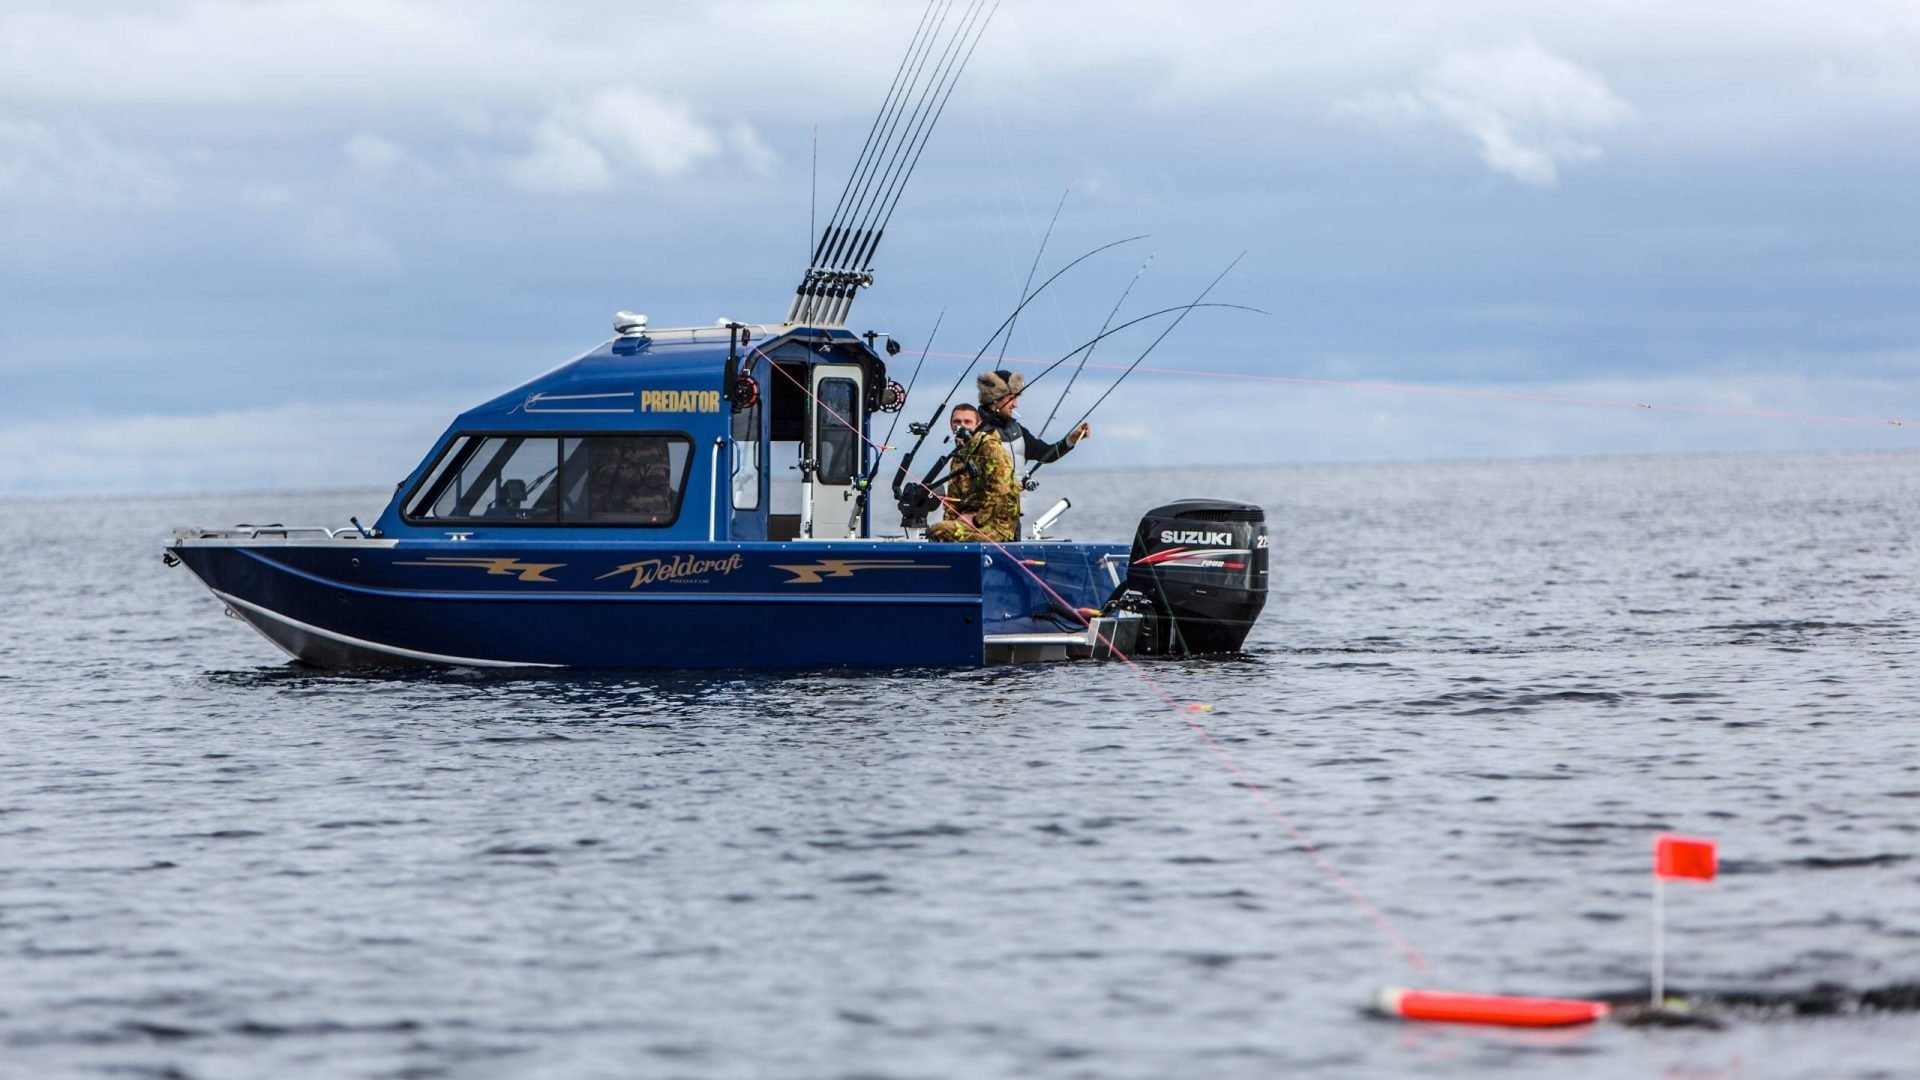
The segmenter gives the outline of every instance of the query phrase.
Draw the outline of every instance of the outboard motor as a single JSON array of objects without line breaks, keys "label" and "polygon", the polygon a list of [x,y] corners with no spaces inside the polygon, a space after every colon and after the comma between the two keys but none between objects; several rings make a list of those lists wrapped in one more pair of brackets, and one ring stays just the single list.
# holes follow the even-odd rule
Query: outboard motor
[{"label": "outboard motor", "polygon": [[1154,508],[1141,519],[1132,546],[1128,576],[1108,607],[1140,612],[1143,621],[1134,649],[1136,655],[1181,656],[1239,651],[1266,601],[1270,541],[1262,507],[1246,503],[1195,499]]}]

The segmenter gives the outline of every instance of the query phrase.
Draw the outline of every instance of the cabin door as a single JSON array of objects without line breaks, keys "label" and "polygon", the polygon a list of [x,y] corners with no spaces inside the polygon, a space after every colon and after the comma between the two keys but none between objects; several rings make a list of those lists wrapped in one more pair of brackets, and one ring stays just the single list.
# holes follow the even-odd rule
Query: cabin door
[{"label": "cabin door", "polygon": [[803,505],[802,535],[814,538],[861,537],[864,526],[858,515],[855,482],[864,476],[866,463],[863,370],[858,364],[817,364],[811,370],[811,396],[809,401],[808,450],[812,464]]}]

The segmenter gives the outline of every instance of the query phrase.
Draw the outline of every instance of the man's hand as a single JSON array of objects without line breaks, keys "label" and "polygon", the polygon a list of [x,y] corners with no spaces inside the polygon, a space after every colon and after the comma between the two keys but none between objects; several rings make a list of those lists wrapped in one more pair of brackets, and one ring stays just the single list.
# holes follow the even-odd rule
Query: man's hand
[{"label": "man's hand", "polygon": [[1083,421],[1067,435],[1067,442],[1069,446],[1075,446],[1080,441],[1090,435],[1090,425]]}]

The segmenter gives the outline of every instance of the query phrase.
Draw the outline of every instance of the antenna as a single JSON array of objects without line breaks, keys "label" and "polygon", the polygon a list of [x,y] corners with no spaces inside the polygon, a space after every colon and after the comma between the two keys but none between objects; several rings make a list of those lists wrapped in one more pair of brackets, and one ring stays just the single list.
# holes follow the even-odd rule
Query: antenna
[{"label": "antenna", "polygon": [[818,125],[815,124],[812,131],[812,179],[810,193],[810,208],[809,227],[807,239],[810,253],[812,250],[813,238],[816,232],[818,164]]}]

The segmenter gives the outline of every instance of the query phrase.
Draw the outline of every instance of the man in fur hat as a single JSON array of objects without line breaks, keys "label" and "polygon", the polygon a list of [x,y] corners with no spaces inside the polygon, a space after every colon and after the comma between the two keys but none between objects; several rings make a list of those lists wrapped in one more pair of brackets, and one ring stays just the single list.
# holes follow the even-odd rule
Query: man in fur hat
[{"label": "man in fur hat", "polygon": [[976,378],[982,417],[979,431],[995,433],[1012,456],[1015,476],[1023,478],[1029,462],[1050,463],[1059,459],[1090,433],[1090,426],[1083,421],[1058,442],[1050,443],[1033,434],[1022,425],[1015,412],[1025,379],[1018,373],[999,370],[984,372]]}]

